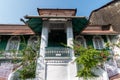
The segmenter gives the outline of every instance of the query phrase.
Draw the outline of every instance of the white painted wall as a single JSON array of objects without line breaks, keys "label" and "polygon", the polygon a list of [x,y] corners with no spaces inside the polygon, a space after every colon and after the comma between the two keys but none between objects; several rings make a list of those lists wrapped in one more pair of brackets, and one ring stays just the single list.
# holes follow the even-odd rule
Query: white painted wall
[{"label": "white painted wall", "polygon": [[46,69],[46,73],[47,71],[46,76],[46,80],[68,80],[68,70],[67,72],[68,68],[67,70],[68,65],[66,64],[60,64],[56,63],[58,64],[47,64]]},{"label": "white painted wall", "polygon": [[72,61],[68,63],[68,71],[69,75],[68,76],[68,80],[78,80],[78,77],[76,77],[77,75],[77,67],[76,62],[72,62]]}]

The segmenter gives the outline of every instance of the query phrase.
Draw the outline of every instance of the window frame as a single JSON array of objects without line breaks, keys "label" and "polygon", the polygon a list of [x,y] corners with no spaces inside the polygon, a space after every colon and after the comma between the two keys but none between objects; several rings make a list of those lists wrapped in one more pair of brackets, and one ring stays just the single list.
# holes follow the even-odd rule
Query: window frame
[{"label": "window frame", "polygon": [[18,39],[18,45],[16,50],[18,51],[20,46],[20,40],[21,42],[20,36],[11,36],[8,41],[7,44],[6,51],[9,51],[9,46],[12,39],[12,38],[17,37]]},{"label": "window frame", "polygon": [[[93,44],[94,48],[99,50],[104,49],[104,41],[102,37],[101,36],[93,36],[93,37],[92,41],[93,39]],[[101,43],[97,43],[99,48],[96,47],[95,40],[96,37],[97,37],[101,40],[102,44],[102,49],[99,44]],[[97,40],[97,42],[98,42],[98,41]]]},{"label": "window frame", "polygon": [[38,42],[40,40],[38,39],[39,37],[35,35],[34,36],[30,36],[30,38],[28,40],[27,44],[29,47],[32,39],[32,38],[36,37]]},{"label": "window frame", "polygon": [[86,39],[85,40],[84,36],[77,36],[76,35],[75,40],[78,41],[77,38],[82,38],[84,44],[83,47],[87,48]]}]

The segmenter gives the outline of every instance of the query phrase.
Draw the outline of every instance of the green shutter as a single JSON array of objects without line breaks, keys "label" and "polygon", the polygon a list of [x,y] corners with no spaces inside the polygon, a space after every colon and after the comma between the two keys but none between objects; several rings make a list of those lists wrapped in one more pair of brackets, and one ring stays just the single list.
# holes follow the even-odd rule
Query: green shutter
[{"label": "green shutter", "polygon": [[27,46],[28,40],[30,36],[25,35],[27,36],[23,36],[19,37],[21,38],[19,50],[22,50],[25,46],[26,44]]},{"label": "green shutter", "polygon": [[10,36],[5,35],[1,37],[0,48],[0,50],[5,50],[7,46],[7,43],[10,37]]},{"label": "green shutter", "polygon": [[86,35],[83,37],[87,40],[86,41],[87,46],[92,46],[93,48],[93,40],[92,42],[93,36],[91,35]]}]

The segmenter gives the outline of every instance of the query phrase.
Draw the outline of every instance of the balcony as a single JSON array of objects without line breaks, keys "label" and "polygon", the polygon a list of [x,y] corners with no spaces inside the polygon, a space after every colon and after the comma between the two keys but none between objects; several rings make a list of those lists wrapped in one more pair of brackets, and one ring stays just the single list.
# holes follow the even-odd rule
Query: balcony
[{"label": "balcony", "polygon": [[47,47],[45,53],[45,58],[48,59],[67,59],[71,58],[71,56],[72,50],[70,48],[60,47]]}]

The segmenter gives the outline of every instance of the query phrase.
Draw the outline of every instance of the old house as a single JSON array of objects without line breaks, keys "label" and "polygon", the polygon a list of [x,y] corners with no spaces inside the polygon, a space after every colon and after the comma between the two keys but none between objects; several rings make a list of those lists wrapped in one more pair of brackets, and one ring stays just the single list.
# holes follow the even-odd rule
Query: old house
[{"label": "old house", "polygon": [[[38,59],[37,58],[36,76],[36,80],[80,80],[78,79],[80,78],[76,77],[77,71],[77,66],[75,62],[74,61],[75,58],[73,46],[74,40],[78,40],[80,44],[87,48],[88,46],[92,46],[96,49],[100,50],[104,48],[106,42],[114,43],[120,41],[119,35],[120,31],[119,24],[120,14],[120,2],[119,0],[115,0],[105,5],[98,9],[93,11],[90,16],[89,20],[85,19],[87,18],[83,16],[76,16],[77,9],[42,9],[38,8],[37,10],[39,15],[35,16],[32,16],[28,15],[24,17],[29,20],[25,21],[25,25],[3,24],[0,24],[0,50],[4,50],[5,52],[4,53],[0,53],[1,61],[1,62],[7,58],[10,58],[11,56],[10,50],[14,50],[18,51],[22,49],[23,49],[21,43],[25,41],[27,44],[31,44],[32,46],[36,45],[36,40],[37,42],[40,37],[40,41],[37,43],[40,43],[39,54],[40,55]],[[118,60],[113,60],[105,64],[105,69],[100,70],[104,73],[100,75],[101,76],[95,79],[97,80],[109,80],[109,78],[113,79],[114,78],[116,74],[118,76],[120,72],[118,62],[119,64],[119,60],[117,59]],[[110,53],[114,56],[114,54],[120,54],[119,52],[119,48],[115,47],[113,50],[112,48]],[[65,44],[70,47],[68,47],[64,46],[63,44]],[[19,54],[18,52],[18,56],[19,58]],[[112,65],[109,64],[112,63]]]}]

